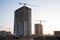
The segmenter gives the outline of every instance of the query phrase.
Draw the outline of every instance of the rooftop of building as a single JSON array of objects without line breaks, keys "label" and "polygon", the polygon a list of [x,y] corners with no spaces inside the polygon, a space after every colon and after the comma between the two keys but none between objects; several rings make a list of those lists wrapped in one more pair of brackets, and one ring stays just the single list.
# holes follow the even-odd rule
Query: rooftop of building
[{"label": "rooftop of building", "polygon": [[18,8],[15,12],[20,10],[27,9],[31,10],[32,9],[26,6],[21,6],[23,7]]}]

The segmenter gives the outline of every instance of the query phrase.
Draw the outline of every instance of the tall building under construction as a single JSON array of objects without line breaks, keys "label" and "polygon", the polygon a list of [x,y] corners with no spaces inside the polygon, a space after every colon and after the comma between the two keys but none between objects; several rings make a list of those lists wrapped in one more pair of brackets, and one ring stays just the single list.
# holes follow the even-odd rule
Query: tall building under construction
[{"label": "tall building under construction", "polygon": [[43,31],[42,24],[35,24],[35,32],[36,36],[42,36],[43,35]]},{"label": "tall building under construction", "polygon": [[31,8],[29,8],[25,6],[24,6],[20,8],[15,11],[14,20],[14,33],[16,33],[20,36],[31,36]]}]

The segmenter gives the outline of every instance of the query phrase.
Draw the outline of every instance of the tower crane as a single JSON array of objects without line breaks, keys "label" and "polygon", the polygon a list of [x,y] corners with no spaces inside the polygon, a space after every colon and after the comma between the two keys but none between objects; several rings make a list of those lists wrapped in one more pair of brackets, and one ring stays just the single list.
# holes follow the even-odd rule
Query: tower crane
[{"label": "tower crane", "polygon": [[20,5],[24,5],[24,6],[28,5],[30,6],[41,7],[39,6],[30,4],[24,3],[19,2]]},{"label": "tower crane", "polygon": [[41,25],[42,22],[46,22],[43,20],[39,20]]},{"label": "tower crane", "polygon": [[44,20],[37,20],[35,21],[40,21],[40,24],[42,24],[42,22],[47,22]]}]

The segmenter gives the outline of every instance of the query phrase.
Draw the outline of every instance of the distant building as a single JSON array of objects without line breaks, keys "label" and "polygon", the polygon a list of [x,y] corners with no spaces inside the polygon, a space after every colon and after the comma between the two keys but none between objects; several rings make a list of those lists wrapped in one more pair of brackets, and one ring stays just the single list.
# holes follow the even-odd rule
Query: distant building
[{"label": "distant building", "polygon": [[20,8],[15,11],[14,24],[14,33],[16,33],[20,36],[31,36],[31,8],[29,8],[25,6],[24,6]]},{"label": "distant building", "polygon": [[11,35],[11,32],[4,31],[0,31],[0,37],[6,37]]},{"label": "distant building", "polygon": [[60,37],[60,31],[54,31],[54,35],[57,37]]},{"label": "distant building", "polygon": [[41,24],[35,24],[35,32],[36,36],[42,36],[43,34],[43,29]]}]

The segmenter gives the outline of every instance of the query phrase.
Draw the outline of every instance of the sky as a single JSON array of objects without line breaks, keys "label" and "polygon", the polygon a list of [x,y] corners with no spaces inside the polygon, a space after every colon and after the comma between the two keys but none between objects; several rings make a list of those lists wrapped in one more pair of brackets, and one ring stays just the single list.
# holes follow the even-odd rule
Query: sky
[{"label": "sky", "polygon": [[[25,5],[32,9],[32,14],[31,12],[32,16],[32,31],[33,35],[35,31],[34,30],[34,24],[38,23],[40,22],[35,20],[44,20],[46,22],[42,22],[43,28],[43,33],[46,34],[53,34],[55,30],[56,31],[60,31],[60,0],[0,0],[0,30],[4,30],[11,31],[13,32],[14,28],[14,11],[19,8],[23,6],[24,5],[19,5],[19,2],[30,4],[32,5]],[[31,6],[34,5],[36,6]],[[41,7],[36,7],[39,6]],[[1,27],[2,25],[2,29]]]}]

